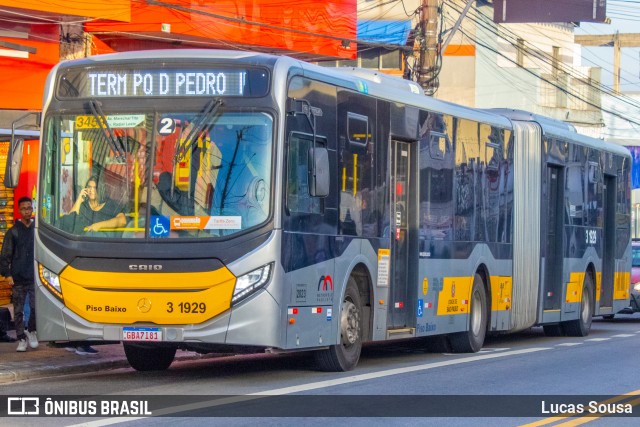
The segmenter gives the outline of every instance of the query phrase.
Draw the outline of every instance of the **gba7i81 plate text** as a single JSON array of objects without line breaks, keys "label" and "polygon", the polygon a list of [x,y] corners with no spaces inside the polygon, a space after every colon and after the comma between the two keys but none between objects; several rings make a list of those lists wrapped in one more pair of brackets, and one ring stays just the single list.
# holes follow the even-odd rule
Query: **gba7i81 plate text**
[{"label": "gba7i81 plate text", "polygon": [[122,334],[122,341],[162,341],[162,330],[158,328],[132,327],[123,327]]}]

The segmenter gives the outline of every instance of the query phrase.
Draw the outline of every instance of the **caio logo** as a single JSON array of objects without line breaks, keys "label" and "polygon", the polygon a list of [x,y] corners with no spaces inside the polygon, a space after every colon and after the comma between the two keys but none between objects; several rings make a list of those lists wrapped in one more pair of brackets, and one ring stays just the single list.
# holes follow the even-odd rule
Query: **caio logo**
[{"label": "caio logo", "polygon": [[333,282],[331,276],[327,275],[322,275],[318,283],[318,291],[333,291],[334,287]]}]

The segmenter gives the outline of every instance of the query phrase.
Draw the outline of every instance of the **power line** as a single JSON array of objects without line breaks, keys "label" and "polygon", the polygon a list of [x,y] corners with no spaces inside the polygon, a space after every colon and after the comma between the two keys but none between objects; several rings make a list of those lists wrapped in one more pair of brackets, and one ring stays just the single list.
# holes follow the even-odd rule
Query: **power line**
[{"label": "power line", "polygon": [[[567,90],[556,83],[539,75],[527,68],[521,68],[526,72],[545,82],[570,96],[575,98],[584,103],[602,111],[604,111],[614,116],[625,120],[636,125],[640,126],[640,122],[634,120],[628,117],[626,117],[612,110],[606,109],[599,105],[595,104],[588,100],[578,95]],[[491,47],[470,35],[464,30],[462,28],[458,29],[470,40],[482,47],[495,53],[508,61],[517,65],[516,61],[508,57],[498,50]]]},{"label": "power line", "polygon": [[[623,95],[615,95],[613,91],[602,84],[596,85],[587,76],[577,73],[575,69],[567,66],[561,62],[554,63],[553,58],[545,52],[541,51],[537,51],[534,55],[529,51],[520,47],[514,42],[509,40],[508,36],[517,39],[519,36],[504,26],[498,25],[491,20],[481,11],[474,7],[472,9],[476,15],[476,18],[468,15],[471,20],[481,27],[508,43],[516,49],[521,51],[531,59],[537,59],[541,61],[552,69],[555,68],[574,78],[577,78],[586,82],[589,87],[600,92],[616,98],[623,102],[636,108],[640,108],[640,103],[633,99]],[[453,10],[460,11],[455,4],[448,2],[448,4]],[[518,64],[509,58],[511,62]],[[483,22],[478,21],[479,17]]]}]

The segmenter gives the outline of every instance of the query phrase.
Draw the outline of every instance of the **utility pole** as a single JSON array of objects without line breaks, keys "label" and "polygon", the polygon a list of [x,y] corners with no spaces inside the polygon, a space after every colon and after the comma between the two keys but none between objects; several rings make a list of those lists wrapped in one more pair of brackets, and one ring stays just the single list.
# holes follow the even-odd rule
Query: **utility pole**
[{"label": "utility pole", "polygon": [[439,84],[437,77],[442,64],[439,61],[468,12],[475,0],[468,0],[456,23],[449,31],[449,35],[444,43],[438,38],[438,0],[422,0],[420,15],[419,59],[416,73],[418,82],[424,90],[426,95],[432,95],[437,91]]},{"label": "utility pole", "polygon": [[84,58],[90,56],[90,45],[91,37],[89,33],[85,33],[82,24],[74,23],[62,23],[60,26],[60,51],[59,56],[60,60]]},{"label": "utility pole", "polygon": [[436,62],[437,56],[437,46],[438,42],[437,37],[437,0],[422,0],[420,13],[419,50],[419,59],[416,71],[417,82],[421,85],[427,95],[433,95],[438,88],[437,75],[439,66]]},{"label": "utility pole", "polygon": [[615,34],[601,35],[575,35],[575,43],[585,46],[613,46],[614,52],[614,68],[613,72],[614,76],[614,86],[613,90],[616,95],[620,94],[620,67],[621,47],[640,47],[640,33],[631,33],[619,34],[617,31]]}]

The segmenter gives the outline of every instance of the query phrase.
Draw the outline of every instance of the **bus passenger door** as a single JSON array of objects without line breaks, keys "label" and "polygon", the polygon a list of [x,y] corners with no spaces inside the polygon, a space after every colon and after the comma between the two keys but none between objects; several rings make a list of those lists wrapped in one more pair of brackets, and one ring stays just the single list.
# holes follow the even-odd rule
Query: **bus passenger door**
[{"label": "bus passenger door", "polygon": [[562,277],[564,254],[563,236],[564,224],[564,198],[563,194],[564,186],[564,169],[554,165],[549,165],[547,169],[547,185],[548,197],[546,242],[545,249],[544,296],[543,304],[545,310],[560,310],[563,296],[563,284]]},{"label": "bus passenger door", "polygon": [[604,224],[602,236],[603,253],[602,260],[601,295],[600,296],[600,307],[613,307],[614,280],[615,258],[615,239],[616,229],[615,216],[616,194],[616,176],[605,175],[603,188],[604,212]]},{"label": "bus passenger door", "polygon": [[410,204],[409,195],[413,190],[410,185],[410,169],[411,147],[409,143],[391,140],[391,215],[389,227],[391,246],[391,274],[388,329],[396,329],[413,327],[415,322],[413,315],[414,304],[409,289],[409,244]]}]

